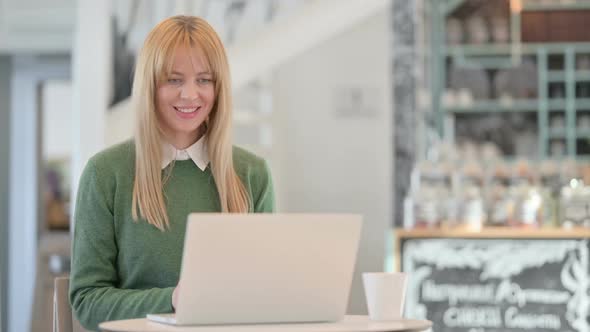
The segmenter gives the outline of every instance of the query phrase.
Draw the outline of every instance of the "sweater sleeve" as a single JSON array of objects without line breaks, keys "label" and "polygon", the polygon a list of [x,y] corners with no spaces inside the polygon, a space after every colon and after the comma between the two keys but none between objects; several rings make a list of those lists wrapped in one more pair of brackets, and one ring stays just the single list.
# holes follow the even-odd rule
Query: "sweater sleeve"
[{"label": "sweater sleeve", "polygon": [[254,195],[254,213],[271,213],[275,212],[275,197],[272,178],[270,170],[268,163],[264,161],[260,172],[257,180],[258,184],[258,193]]},{"label": "sweater sleeve", "polygon": [[117,288],[119,284],[117,267],[118,245],[116,240],[113,210],[115,185],[112,177],[100,178],[95,164],[91,158],[84,170],[80,181],[76,204],[69,297],[71,305],[75,315],[84,327],[91,330],[98,330],[98,324],[104,321],[146,317],[146,313],[161,313],[172,312],[171,297],[174,288],[128,289]]}]

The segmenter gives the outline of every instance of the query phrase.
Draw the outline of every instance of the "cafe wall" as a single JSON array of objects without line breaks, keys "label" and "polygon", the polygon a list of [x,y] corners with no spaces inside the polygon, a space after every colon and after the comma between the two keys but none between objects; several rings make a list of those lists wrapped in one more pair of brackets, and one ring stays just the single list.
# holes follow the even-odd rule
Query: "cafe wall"
[{"label": "cafe wall", "polygon": [[363,231],[349,306],[349,313],[366,313],[365,301],[360,278],[360,271],[383,271],[386,237],[392,223],[392,112],[392,106],[390,97],[389,38],[390,12],[386,11],[376,15],[318,47],[311,50],[282,66],[277,72],[274,83],[275,108],[280,117],[280,127],[276,130],[283,163],[281,171],[285,176],[281,178],[280,197],[283,210],[289,212],[351,212],[364,214]]}]

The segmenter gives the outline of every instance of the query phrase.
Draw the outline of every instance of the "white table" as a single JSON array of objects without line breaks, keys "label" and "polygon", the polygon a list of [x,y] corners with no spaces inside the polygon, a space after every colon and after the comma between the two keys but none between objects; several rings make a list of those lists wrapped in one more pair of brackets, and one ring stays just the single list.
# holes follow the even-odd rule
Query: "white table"
[{"label": "white table", "polygon": [[104,322],[99,325],[100,330],[107,332],[202,332],[206,331],[219,332],[252,332],[256,331],[295,332],[391,332],[415,332],[424,331],[430,328],[432,323],[426,320],[374,321],[370,320],[367,316],[363,316],[347,315],[342,321],[330,323],[281,324],[241,325],[218,325],[196,326],[174,326],[153,322],[146,319],[135,319]]}]

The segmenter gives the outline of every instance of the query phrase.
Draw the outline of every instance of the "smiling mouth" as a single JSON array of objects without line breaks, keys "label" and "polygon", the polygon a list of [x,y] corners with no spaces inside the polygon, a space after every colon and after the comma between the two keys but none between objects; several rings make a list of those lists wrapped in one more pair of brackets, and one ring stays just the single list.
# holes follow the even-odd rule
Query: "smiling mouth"
[{"label": "smiling mouth", "polygon": [[187,114],[196,112],[197,111],[202,107],[200,106],[196,107],[173,107],[176,111]]}]

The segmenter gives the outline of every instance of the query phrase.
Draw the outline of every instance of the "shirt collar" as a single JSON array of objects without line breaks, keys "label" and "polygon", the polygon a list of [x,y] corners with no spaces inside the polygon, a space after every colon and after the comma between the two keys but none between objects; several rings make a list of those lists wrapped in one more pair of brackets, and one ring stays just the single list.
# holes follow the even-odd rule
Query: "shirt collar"
[{"label": "shirt collar", "polygon": [[209,159],[206,146],[206,137],[204,134],[199,140],[187,148],[183,150],[179,150],[169,143],[164,141],[162,144],[162,169],[166,168],[173,160],[186,160],[190,159],[203,171],[205,170],[209,162]]}]

